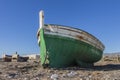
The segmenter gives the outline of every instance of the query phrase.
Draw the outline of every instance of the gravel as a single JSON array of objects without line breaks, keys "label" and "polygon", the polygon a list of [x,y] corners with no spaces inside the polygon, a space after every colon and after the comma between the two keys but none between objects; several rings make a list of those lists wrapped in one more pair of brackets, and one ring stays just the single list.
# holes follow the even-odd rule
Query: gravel
[{"label": "gravel", "polygon": [[118,61],[113,60],[113,61],[107,59],[107,61],[102,59],[102,60],[96,63],[95,62],[95,66],[90,68],[83,68],[75,66],[74,67],[62,68],[58,69],[50,68],[43,68],[39,63],[33,62],[0,62],[0,80],[120,80],[120,62]]}]

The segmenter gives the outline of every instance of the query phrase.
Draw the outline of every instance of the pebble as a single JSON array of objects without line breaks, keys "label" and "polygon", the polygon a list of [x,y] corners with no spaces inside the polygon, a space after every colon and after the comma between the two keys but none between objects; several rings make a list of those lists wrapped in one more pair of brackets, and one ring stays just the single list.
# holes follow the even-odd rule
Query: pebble
[{"label": "pebble", "polygon": [[62,74],[62,77],[65,78],[66,76],[66,74]]},{"label": "pebble", "polygon": [[29,78],[25,78],[22,80],[29,80]]},{"label": "pebble", "polygon": [[72,71],[66,75],[69,77],[74,77],[77,73],[75,71]]},{"label": "pebble", "polygon": [[10,78],[14,78],[18,77],[18,74],[14,73],[10,73],[5,77]]},{"label": "pebble", "polygon": [[52,74],[51,77],[52,80],[57,80],[58,78],[58,74]]}]

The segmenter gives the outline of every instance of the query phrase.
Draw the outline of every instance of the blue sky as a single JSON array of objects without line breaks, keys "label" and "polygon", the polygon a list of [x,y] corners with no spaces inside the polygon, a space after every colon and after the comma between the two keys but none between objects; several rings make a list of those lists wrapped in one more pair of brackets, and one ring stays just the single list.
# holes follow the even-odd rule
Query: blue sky
[{"label": "blue sky", "polygon": [[38,14],[40,10],[44,10],[45,16],[45,23],[58,24],[70,26],[82,29],[90,33],[95,36],[103,42],[105,46],[106,47],[104,52],[106,53],[113,52],[120,52],[120,35],[119,37],[120,31],[120,0],[0,0],[0,54],[4,53],[11,54],[17,51],[18,53],[22,54],[35,53],[39,53],[40,51],[37,42],[36,34],[38,29],[39,23],[38,24],[39,21]]}]

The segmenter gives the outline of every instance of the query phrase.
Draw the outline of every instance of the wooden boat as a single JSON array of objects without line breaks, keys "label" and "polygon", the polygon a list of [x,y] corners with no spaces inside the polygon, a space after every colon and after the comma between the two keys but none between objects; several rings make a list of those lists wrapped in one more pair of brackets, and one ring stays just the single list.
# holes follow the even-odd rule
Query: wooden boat
[{"label": "wooden boat", "polygon": [[44,15],[42,10],[39,15],[40,15],[40,26],[38,30],[37,36],[38,40],[38,43],[40,47],[40,55],[41,63],[44,67],[47,63],[50,67],[60,68],[58,67],[68,67],[74,65],[82,66],[83,67],[92,66],[95,62],[99,61],[102,57],[103,51],[105,47],[104,46],[97,38],[87,32],[80,29],[70,27],[66,26],[51,24],[44,24]]},{"label": "wooden boat", "polygon": [[4,54],[2,60],[5,62],[11,62],[12,58],[12,57],[13,56]]}]

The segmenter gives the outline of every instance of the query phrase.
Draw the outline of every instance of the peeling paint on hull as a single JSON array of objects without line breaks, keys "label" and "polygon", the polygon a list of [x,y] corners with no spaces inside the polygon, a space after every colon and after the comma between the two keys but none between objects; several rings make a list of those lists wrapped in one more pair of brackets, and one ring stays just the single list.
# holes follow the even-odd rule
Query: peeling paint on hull
[{"label": "peeling paint on hull", "polygon": [[99,61],[101,58],[103,53],[104,47],[104,45],[96,38],[92,35],[82,30],[69,27],[59,25],[47,24],[45,24],[43,29],[39,29],[38,34],[38,42],[40,47],[40,51],[41,63],[42,65],[47,64],[51,67],[67,67],[76,64],[80,66],[86,66],[93,65],[93,63]]}]

